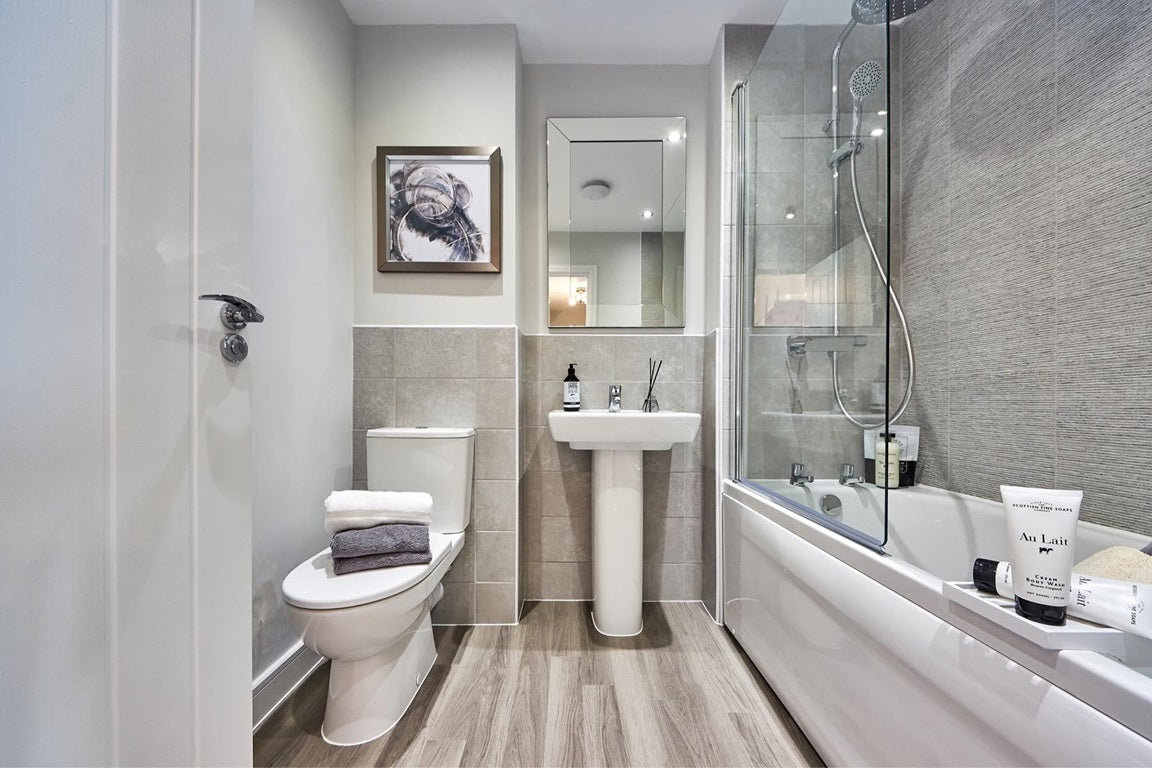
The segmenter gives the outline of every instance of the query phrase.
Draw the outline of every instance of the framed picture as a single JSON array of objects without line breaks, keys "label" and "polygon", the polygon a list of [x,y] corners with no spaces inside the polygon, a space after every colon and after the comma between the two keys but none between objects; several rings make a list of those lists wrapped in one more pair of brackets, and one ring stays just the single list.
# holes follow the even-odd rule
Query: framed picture
[{"label": "framed picture", "polygon": [[377,147],[376,172],[378,217],[377,250],[377,270],[381,272],[500,272],[501,160],[499,147]]}]

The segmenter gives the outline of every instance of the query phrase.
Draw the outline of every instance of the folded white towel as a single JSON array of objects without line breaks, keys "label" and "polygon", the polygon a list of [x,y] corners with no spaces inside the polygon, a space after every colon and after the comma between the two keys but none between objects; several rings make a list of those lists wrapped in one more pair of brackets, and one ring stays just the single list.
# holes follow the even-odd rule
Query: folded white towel
[{"label": "folded white towel", "polygon": [[429,493],[419,492],[368,491],[334,491],[325,501],[325,530],[330,535],[346,530],[367,528],[386,523],[406,523],[427,525],[431,523],[433,500]]}]

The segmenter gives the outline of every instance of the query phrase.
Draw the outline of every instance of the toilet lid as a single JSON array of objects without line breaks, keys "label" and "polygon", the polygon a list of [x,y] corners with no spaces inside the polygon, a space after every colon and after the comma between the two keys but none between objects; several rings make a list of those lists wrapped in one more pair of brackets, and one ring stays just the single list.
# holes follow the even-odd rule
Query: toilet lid
[{"label": "toilet lid", "polygon": [[311,609],[330,609],[350,607],[386,598],[400,593],[421,582],[453,549],[461,546],[463,534],[429,532],[429,539],[432,556],[431,563],[367,570],[338,576],[333,572],[331,550],[326,549],[298,566],[283,579],[282,590],[284,600],[297,607]]}]

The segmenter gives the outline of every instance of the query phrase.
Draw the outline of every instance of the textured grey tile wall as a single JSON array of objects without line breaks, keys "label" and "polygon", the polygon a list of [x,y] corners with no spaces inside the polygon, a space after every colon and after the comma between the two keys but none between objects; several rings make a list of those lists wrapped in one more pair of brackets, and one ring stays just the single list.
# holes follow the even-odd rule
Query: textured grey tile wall
[{"label": "textured grey tile wall", "polygon": [[390,426],[476,427],[475,459],[471,519],[462,551],[444,579],[445,596],[432,613],[436,624],[516,623],[519,611],[516,570],[518,529],[517,416],[517,335],[516,328],[358,327],[354,328],[353,431],[353,478],[357,488],[366,486],[365,439],[366,429]]},{"label": "textured grey tile wall", "polygon": [[916,401],[907,421],[923,426],[923,482],[995,500],[1001,482],[1084,489],[1083,519],[1151,535],[1152,400],[1146,394],[1152,362],[1152,286],[1146,262],[1152,235],[1152,155],[1133,151],[1133,141],[1152,120],[1152,4],[1146,1],[1040,0],[1006,3],[995,0],[939,0],[907,21],[903,29],[902,138],[904,294],[919,361]]},{"label": "textured grey tile wall", "polygon": [[[590,599],[592,595],[591,485],[591,452],[573,450],[552,440],[546,425],[548,412],[562,407],[561,383],[569,362],[575,362],[583,385],[582,405],[586,408],[606,408],[608,384],[622,384],[624,408],[639,409],[647,387],[647,358],[665,360],[656,392],[663,409],[703,412],[703,337],[659,335],[546,335],[522,337],[520,494],[522,517],[521,555],[524,599]],[[644,460],[644,597],[648,600],[697,600],[701,593],[701,510],[705,493],[702,474],[702,434],[693,443],[676,445],[670,452],[646,452]]]}]

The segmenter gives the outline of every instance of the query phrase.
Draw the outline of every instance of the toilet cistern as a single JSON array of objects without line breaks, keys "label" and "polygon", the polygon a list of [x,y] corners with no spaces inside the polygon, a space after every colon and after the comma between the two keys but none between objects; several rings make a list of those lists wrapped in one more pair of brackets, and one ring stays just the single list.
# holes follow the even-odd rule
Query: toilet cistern
[{"label": "toilet cistern", "polygon": [[642,632],[643,502],[643,450],[670,450],[674,443],[694,441],[700,425],[701,414],[669,411],[650,413],[637,410],[564,412],[557,410],[548,414],[549,427],[554,440],[568,443],[573,450],[593,450],[593,563],[594,579],[593,624],[602,635],[629,636]]}]

